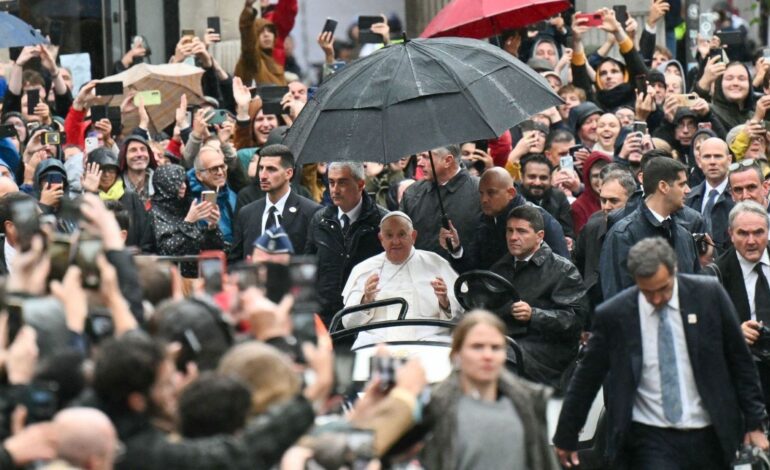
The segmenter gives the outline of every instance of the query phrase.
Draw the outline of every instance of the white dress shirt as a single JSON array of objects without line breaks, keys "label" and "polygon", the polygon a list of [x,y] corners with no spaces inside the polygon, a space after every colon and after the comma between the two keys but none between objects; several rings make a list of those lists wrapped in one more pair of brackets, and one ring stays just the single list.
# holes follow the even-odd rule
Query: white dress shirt
[{"label": "white dress shirt", "polygon": [[349,223],[352,225],[360,216],[362,208],[363,197],[356,206],[348,212],[344,212],[341,208],[338,207],[338,216],[337,216],[341,226],[343,225],[342,218],[343,214],[347,215],[349,219]]},{"label": "white dress shirt", "polygon": [[17,250],[9,244],[7,238],[4,238],[4,256],[7,270],[10,274],[12,264],[17,252]]},{"label": "white dress shirt", "polygon": [[[660,318],[653,305],[649,303],[640,291],[638,296],[643,358],[641,374],[633,404],[632,420],[650,426],[681,429],[699,429],[710,425],[710,418],[702,403],[692,371],[679,305],[678,292],[678,283],[675,279],[672,297],[668,304],[667,314],[674,340],[682,407],[682,417],[678,423],[670,423],[665,417],[662,404],[661,379],[658,358],[658,329]],[[687,312],[688,316],[698,314]],[[697,315],[692,319],[697,322]]]},{"label": "white dress shirt", "polygon": [[726,177],[725,180],[716,187],[712,187],[706,180],[705,185],[705,191],[703,195],[703,199],[702,204],[700,211],[702,214],[705,209],[709,198],[709,193],[715,188],[718,192],[717,196],[715,200],[719,198],[725,190],[729,181]]},{"label": "white dress shirt", "polygon": [[[745,259],[741,254],[736,251],[736,252],[742,272],[750,309],[751,313],[751,320],[756,320],[755,293],[756,284],[758,277],[757,273],[754,270],[757,263],[753,263]],[[760,259],[759,263],[761,263],[766,279],[770,279],[770,259],[766,248]]]},{"label": "white dress shirt", "polygon": [[[291,192],[291,187],[274,205],[270,200],[269,197],[266,197],[266,204],[265,209],[262,216],[262,222],[261,233],[264,233],[267,221],[269,214],[270,208],[274,206],[276,207],[276,216],[282,216],[286,202]],[[275,226],[277,227],[281,225],[280,221],[276,220]]]}]

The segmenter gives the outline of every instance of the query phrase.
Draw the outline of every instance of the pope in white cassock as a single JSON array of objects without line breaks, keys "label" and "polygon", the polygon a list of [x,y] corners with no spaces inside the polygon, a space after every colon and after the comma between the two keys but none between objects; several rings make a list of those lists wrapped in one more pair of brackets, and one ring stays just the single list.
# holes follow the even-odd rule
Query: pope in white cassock
[{"label": "pope in white cassock", "polygon": [[[414,248],[417,234],[408,215],[398,210],[385,215],[380,224],[379,239],[385,251],[360,263],[354,267],[342,292],[343,300],[346,307],[402,296],[408,302],[409,308],[406,318],[421,319],[426,318],[450,320],[459,316],[463,311],[454,295],[453,286],[458,276],[448,262],[435,253]],[[383,329],[360,333],[353,347],[386,341],[407,341],[422,340],[439,335],[449,335],[448,331],[443,328],[428,326],[414,326]],[[397,319],[400,305],[394,305],[351,314],[343,318],[343,325],[348,328],[373,322]]]}]

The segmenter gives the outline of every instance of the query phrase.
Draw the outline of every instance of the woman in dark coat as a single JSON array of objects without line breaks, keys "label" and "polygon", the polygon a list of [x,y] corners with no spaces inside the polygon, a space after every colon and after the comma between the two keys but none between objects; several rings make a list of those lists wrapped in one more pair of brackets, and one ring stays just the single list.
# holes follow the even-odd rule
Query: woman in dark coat
[{"label": "woman in dark coat", "polygon": [[[170,164],[159,168],[153,176],[154,194],[152,198],[152,207],[150,212],[151,222],[157,254],[164,256],[196,255],[205,250],[222,250],[224,246],[223,235],[218,227],[219,211],[217,205],[204,201],[198,201],[189,197],[189,188],[184,168],[178,165]],[[182,264],[182,274],[186,277],[197,277],[197,270],[194,265]]]}]

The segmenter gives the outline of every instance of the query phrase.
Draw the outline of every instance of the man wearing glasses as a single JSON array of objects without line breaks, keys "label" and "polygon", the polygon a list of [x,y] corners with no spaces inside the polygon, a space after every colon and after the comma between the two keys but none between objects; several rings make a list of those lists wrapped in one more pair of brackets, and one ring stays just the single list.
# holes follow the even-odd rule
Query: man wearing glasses
[{"label": "man wearing glasses", "polygon": [[207,144],[202,147],[194,161],[194,169],[188,172],[191,193],[194,198],[201,198],[203,191],[212,191],[216,193],[216,199],[220,212],[219,226],[226,244],[232,243],[233,237],[232,227],[237,195],[227,184],[228,170],[223,152],[215,145]]}]

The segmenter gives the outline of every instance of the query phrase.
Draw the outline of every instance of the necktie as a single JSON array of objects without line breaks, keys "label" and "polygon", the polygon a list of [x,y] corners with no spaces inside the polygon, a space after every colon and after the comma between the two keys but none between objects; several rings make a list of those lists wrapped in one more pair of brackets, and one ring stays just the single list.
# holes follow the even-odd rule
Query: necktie
[{"label": "necktie", "polygon": [[661,385],[662,403],[665,418],[671,423],[676,423],[680,421],[682,416],[682,405],[680,391],[676,353],[674,345],[674,338],[668,316],[668,308],[665,306],[656,311],[659,315],[658,338],[658,357]]},{"label": "necktie", "polygon": [[719,194],[718,190],[714,189],[711,189],[708,196],[707,202],[703,210],[702,214],[707,228],[709,232],[711,231],[712,223],[711,219],[712,215],[712,211]]},{"label": "necktie", "polygon": [[661,224],[664,234],[664,236],[668,241],[671,246],[674,247],[674,238],[673,233],[674,235],[673,229],[674,231],[673,222],[670,218],[662,221]]},{"label": "necktie", "polygon": [[344,236],[347,236],[351,224],[349,216],[347,214],[343,214],[341,217],[342,232]]},{"label": "necktie", "polygon": [[267,231],[267,229],[271,228],[277,225],[276,217],[277,215],[277,210],[276,206],[271,206],[269,210],[268,209],[268,214],[267,219],[265,225],[265,231]]},{"label": "necktie", "polygon": [[528,263],[526,260],[515,260],[514,265],[514,274],[518,274],[519,272],[525,268]]},{"label": "necktie", "polygon": [[758,276],[755,288],[755,296],[754,300],[755,308],[756,320],[761,321],[770,326],[770,287],[762,268],[762,263],[758,263],[754,269]]}]

